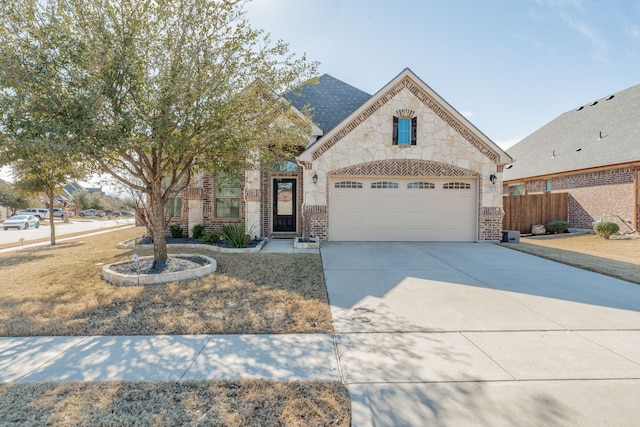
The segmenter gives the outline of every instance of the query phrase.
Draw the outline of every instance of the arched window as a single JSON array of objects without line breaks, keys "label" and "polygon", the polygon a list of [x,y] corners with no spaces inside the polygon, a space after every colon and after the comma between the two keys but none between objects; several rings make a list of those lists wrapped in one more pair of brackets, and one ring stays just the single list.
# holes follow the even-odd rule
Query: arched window
[{"label": "arched window", "polygon": [[295,162],[287,161],[279,161],[275,163],[274,164],[274,168],[276,172],[297,172],[298,166]]}]

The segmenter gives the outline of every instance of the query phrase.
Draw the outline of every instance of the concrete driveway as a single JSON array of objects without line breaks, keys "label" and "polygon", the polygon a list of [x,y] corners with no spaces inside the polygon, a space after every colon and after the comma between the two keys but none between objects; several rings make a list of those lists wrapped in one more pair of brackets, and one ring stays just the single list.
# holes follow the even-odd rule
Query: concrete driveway
[{"label": "concrete driveway", "polygon": [[494,425],[633,425],[640,419],[640,286],[514,251],[493,244],[437,243],[323,243],[321,252],[336,333],[341,373],[352,397],[353,426]]}]

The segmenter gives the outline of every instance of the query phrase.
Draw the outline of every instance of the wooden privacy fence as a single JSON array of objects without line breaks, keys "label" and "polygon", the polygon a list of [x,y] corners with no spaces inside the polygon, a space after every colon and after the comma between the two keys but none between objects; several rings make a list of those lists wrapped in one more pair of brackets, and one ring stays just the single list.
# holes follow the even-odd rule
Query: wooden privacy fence
[{"label": "wooden privacy fence", "polygon": [[503,230],[514,230],[527,234],[531,232],[531,226],[539,224],[546,225],[548,222],[558,220],[568,221],[568,193],[547,193],[543,194],[534,194],[510,196],[503,196],[503,206],[505,213],[503,220]]}]

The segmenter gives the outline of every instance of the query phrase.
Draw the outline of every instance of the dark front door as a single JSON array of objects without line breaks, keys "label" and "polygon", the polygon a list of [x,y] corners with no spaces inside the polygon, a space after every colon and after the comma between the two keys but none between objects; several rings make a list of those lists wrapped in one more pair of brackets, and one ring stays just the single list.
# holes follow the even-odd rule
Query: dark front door
[{"label": "dark front door", "polygon": [[273,218],[274,216],[273,229],[274,232],[296,232],[296,179],[274,179],[274,183]]}]

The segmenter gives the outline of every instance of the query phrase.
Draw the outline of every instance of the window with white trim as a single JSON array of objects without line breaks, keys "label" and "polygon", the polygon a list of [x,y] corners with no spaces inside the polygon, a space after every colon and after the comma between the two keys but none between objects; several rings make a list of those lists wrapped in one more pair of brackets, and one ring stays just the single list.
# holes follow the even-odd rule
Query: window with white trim
[{"label": "window with white trim", "polygon": [[172,218],[180,218],[181,214],[182,198],[180,197],[176,197],[169,200],[166,205],[166,213],[167,217]]},{"label": "window with white trim", "polygon": [[516,185],[512,186],[509,186],[509,195],[513,195],[511,196],[518,195],[524,195],[525,193],[524,189],[524,185]]},{"label": "window with white trim", "polygon": [[219,174],[216,180],[215,200],[216,208],[216,218],[239,218],[240,210],[239,211],[240,201],[240,178],[236,175],[231,175]]}]

